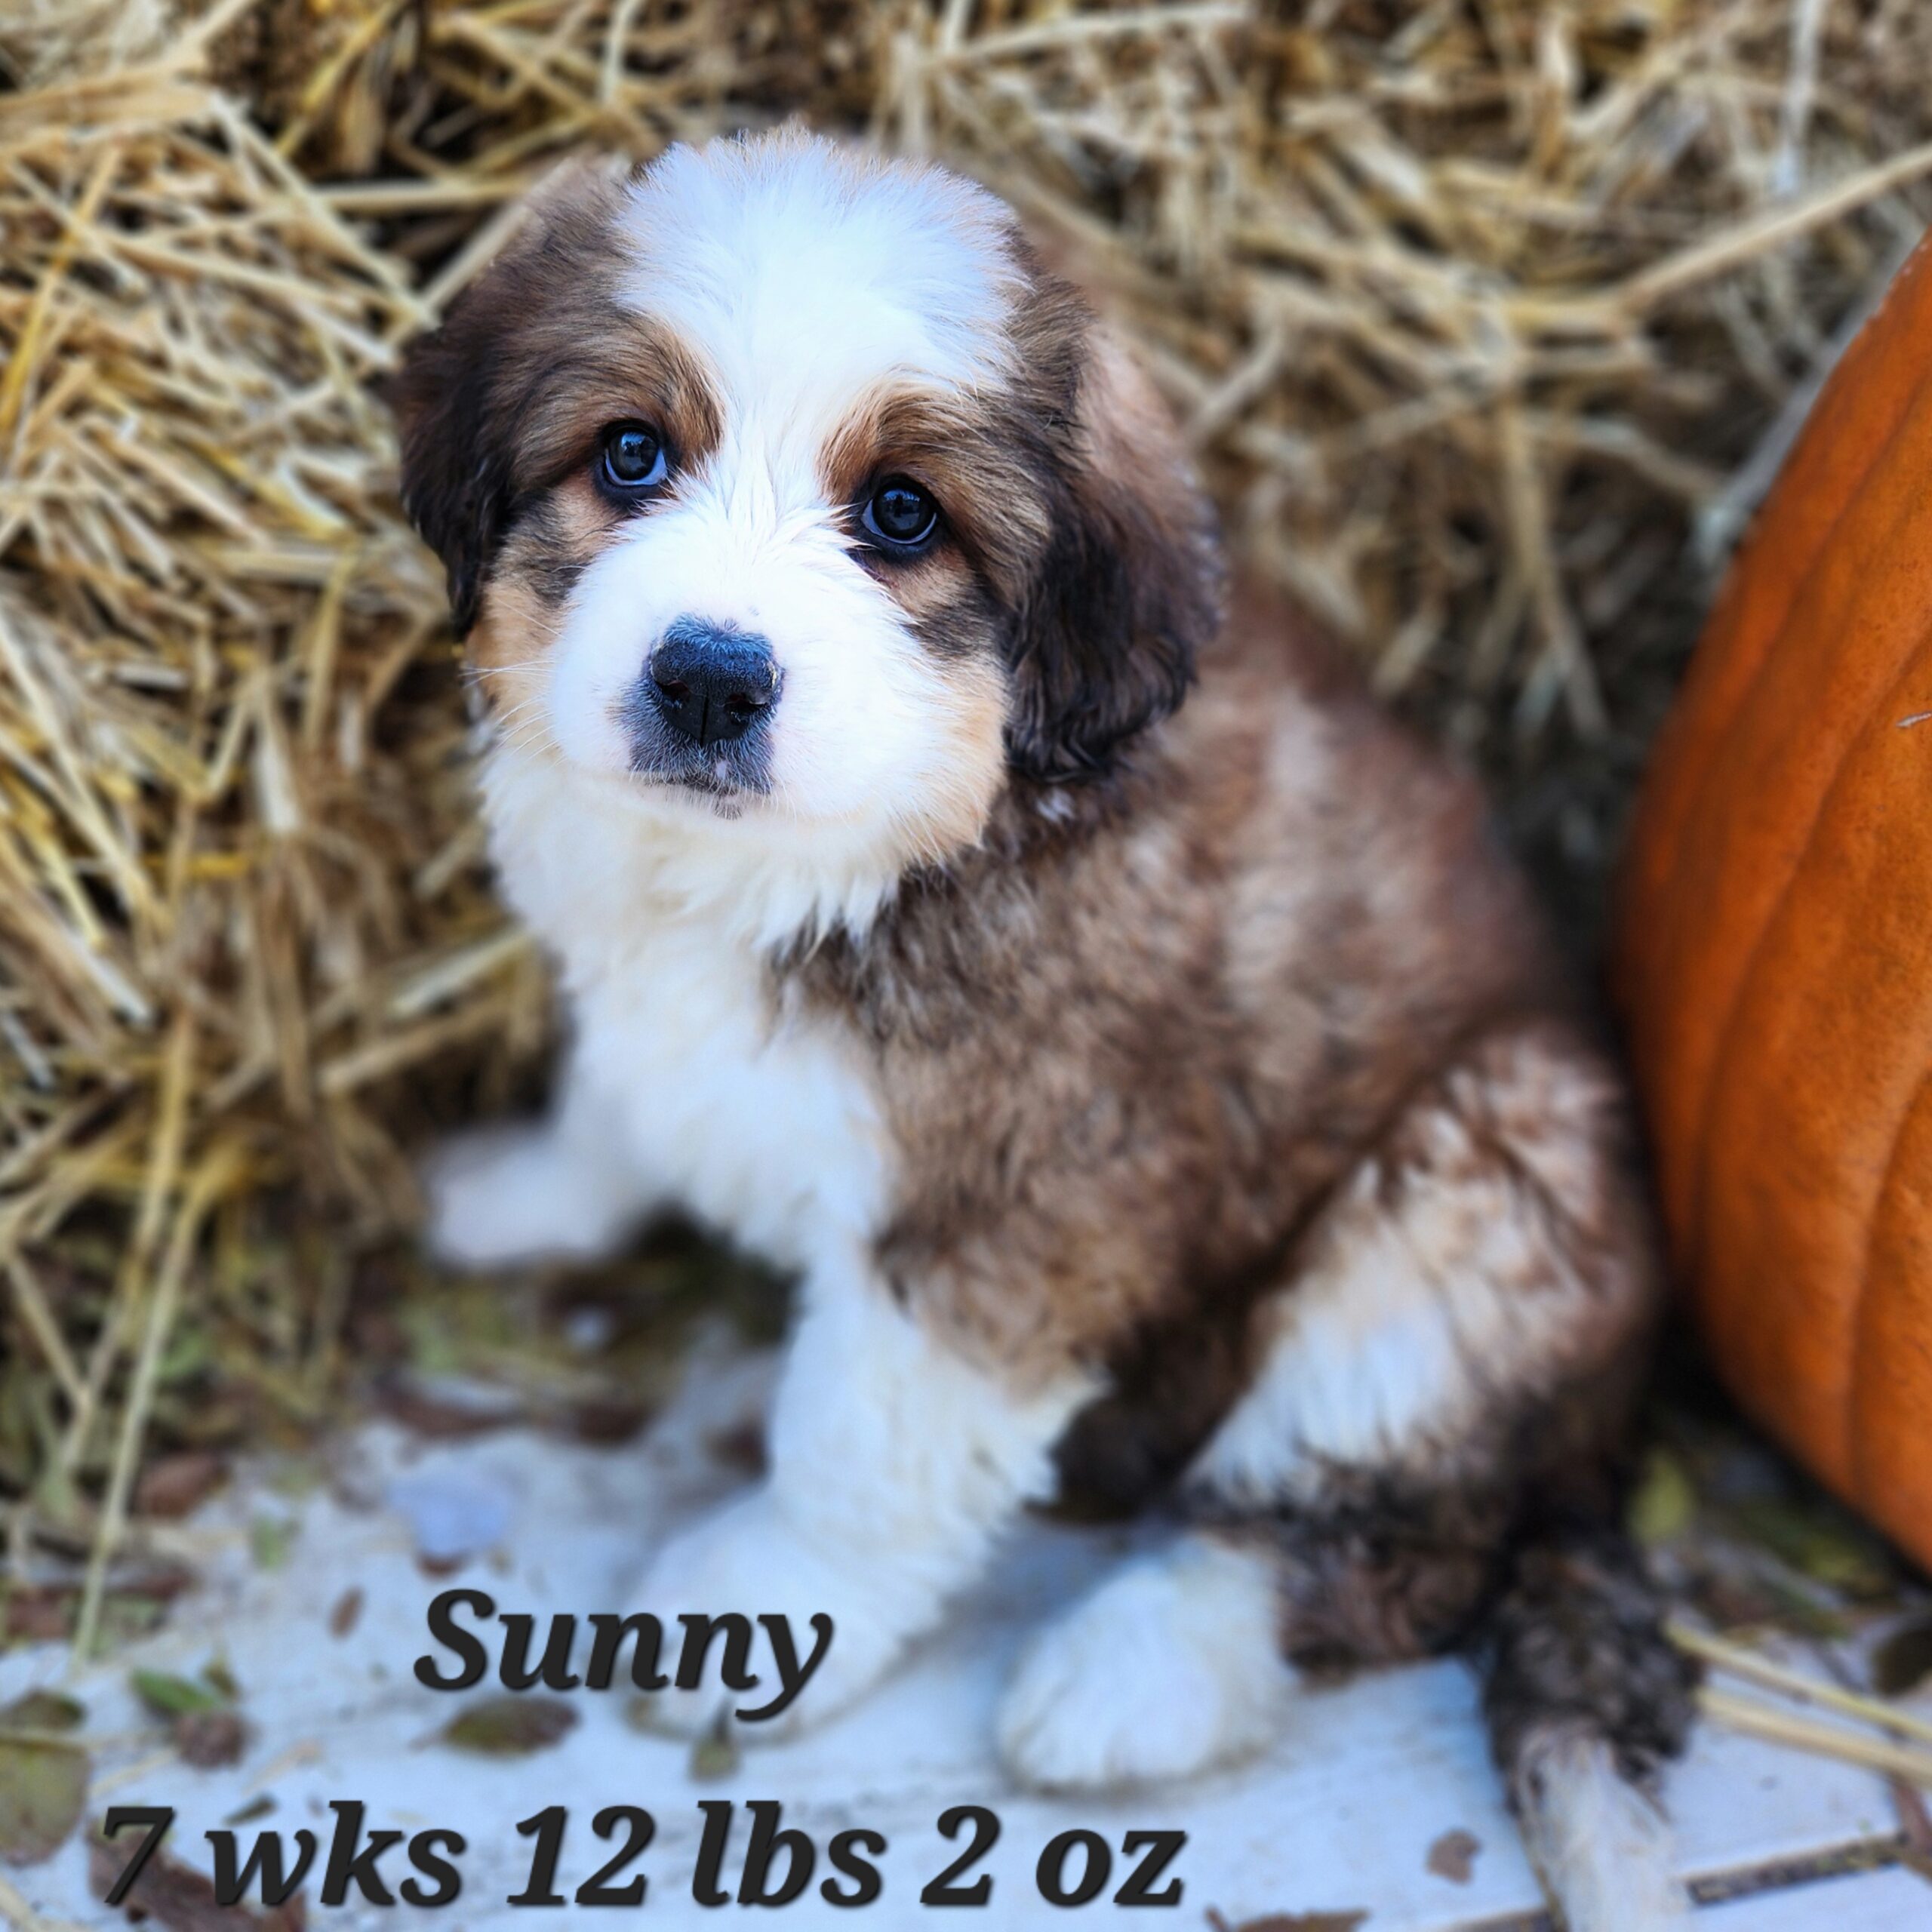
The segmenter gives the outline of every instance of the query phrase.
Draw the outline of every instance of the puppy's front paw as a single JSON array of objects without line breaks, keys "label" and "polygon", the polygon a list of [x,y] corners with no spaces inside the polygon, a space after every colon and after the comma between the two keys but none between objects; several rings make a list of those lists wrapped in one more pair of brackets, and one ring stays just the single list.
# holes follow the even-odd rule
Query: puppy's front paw
[{"label": "puppy's front paw", "polygon": [[1034,1640],[1023,1658],[998,1714],[998,1742],[1002,1758],[1020,1782],[1044,1789],[1091,1789],[1177,1779],[1250,1755],[1266,1746],[1278,1733],[1294,1681],[1276,1644],[1272,1583],[1254,1560],[1238,1552],[1192,1544],[1123,1570]]},{"label": "puppy's front paw", "polygon": [[[733,1688],[721,1675],[729,1653],[724,1633],[713,1634],[697,1687],[670,1687],[651,1696],[650,1721],[681,1736],[706,1732],[723,1712],[749,1740],[788,1736],[837,1712],[863,1694],[892,1665],[904,1637],[882,1611],[877,1592],[868,1590],[866,1565],[819,1546],[790,1524],[767,1492],[761,1491],[732,1505],[667,1544],[650,1566],[641,1591],[641,1609],[659,1618],[665,1633],[664,1674],[673,1675],[685,1629],[680,1616],[740,1614],[751,1620],[752,1638],[747,1669],[758,1678],[755,1687]],[[761,1711],[792,1685],[802,1685],[783,1711],[746,1722],[741,1713]],[[794,1654],[780,1654],[765,1618],[783,1618]],[[832,1631],[814,1664],[812,1653],[821,1641],[811,1620],[821,1613],[832,1618]]]},{"label": "puppy's front paw", "polygon": [[432,1255],[451,1268],[479,1270],[504,1268],[543,1260],[595,1260],[615,1251],[635,1217],[635,1202],[616,1199],[608,1176],[546,1128],[486,1131],[448,1141],[427,1161],[420,1177],[429,1208],[425,1238]]}]

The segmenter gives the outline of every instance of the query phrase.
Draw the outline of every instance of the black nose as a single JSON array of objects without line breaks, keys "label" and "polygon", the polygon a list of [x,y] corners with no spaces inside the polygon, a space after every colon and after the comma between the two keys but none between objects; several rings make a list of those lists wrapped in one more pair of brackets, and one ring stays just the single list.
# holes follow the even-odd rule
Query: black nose
[{"label": "black nose", "polygon": [[648,693],[665,723],[677,734],[703,747],[736,739],[743,735],[772,706],[778,694],[779,675],[769,645],[761,636],[693,619],[680,619],[669,626],[648,662]]}]

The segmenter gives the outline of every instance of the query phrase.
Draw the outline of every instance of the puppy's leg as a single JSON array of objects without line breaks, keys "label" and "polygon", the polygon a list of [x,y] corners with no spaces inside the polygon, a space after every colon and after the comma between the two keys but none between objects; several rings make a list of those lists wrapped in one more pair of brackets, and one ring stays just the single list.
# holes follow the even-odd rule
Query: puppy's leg
[{"label": "puppy's leg", "polygon": [[1009,1768],[1025,1783],[1047,1789],[1101,1788],[1179,1777],[1252,1755],[1274,1741],[1286,1716],[1295,1677],[1281,1649],[1277,1583],[1272,1555],[1264,1548],[1216,1535],[1182,1536],[1168,1550],[1126,1565],[1028,1646],[1002,1703],[997,1721],[998,1746]]},{"label": "puppy's leg", "polygon": [[1300,1280],[1259,1312],[1257,1377],[1194,1470],[1193,1505],[1207,1515],[1247,1520],[1274,1550],[1291,1654],[1369,1660],[1466,1647],[1483,1663],[1492,1744],[1535,1860],[1573,1932],[1651,1932],[1688,1909],[1671,1869],[1671,1834],[1647,1792],[1660,1761],[1680,1750],[1690,1720],[1690,1672],[1663,1637],[1658,1601],[1616,1521],[1615,1465],[1657,1291],[1644,1202],[1626,1177],[1619,1096],[1589,1055],[1556,1029],[1524,1027],[1494,1035],[1420,1096],[1314,1229]]},{"label": "puppy's leg", "polygon": [[560,1067],[558,1089],[550,1115],[535,1125],[485,1130],[446,1141],[426,1164],[421,1179],[429,1207],[426,1238],[433,1254],[451,1267],[488,1269],[544,1260],[596,1260],[615,1252],[658,1203],[657,1194],[637,1164],[622,1102],[586,1064],[583,1049],[575,1048]]},{"label": "puppy's leg", "polygon": [[[851,1701],[884,1673],[909,1642],[936,1623],[949,1597],[980,1571],[998,1535],[1026,1500],[1051,1493],[1051,1447],[1093,1385],[1072,1371],[1044,1386],[1025,1390],[964,1358],[916,1321],[869,1269],[857,1263],[808,1278],[801,1321],[783,1370],[770,1429],[771,1475],[749,1495],[668,1545],[649,1568],[639,1606],[675,1629],[681,1614],[784,1614],[803,1654],[814,1614],[829,1614],[835,1628],[829,1651],[796,1703],[757,1732],[767,1736],[821,1718]],[[657,1713],[674,1729],[703,1729],[722,1706],[758,1706],[776,1687],[775,1661],[761,1629],[752,1663],[764,1681],[757,1694],[727,1694],[713,1674],[695,1691],[660,1693]]]},{"label": "puppy's leg", "polygon": [[[1607,1476],[1653,1291],[1641,1203],[1621,1180],[1616,1091],[1582,1049],[1554,1029],[1517,1029],[1492,1037],[1415,1098],[1309,1231],[1287,1278],[1255,1311],[1252,1383],[1198,1457],[1184,1494],[1187,1509],[1225,1540],[1217,1575],[1240,1577],[1244,1604],[1267,1579],[1273,1614],[1229,1619],[1264,1703],[1278,1707],[1281,1679],[1263,1665],[1259,1632],[1271,1627],[1291,1660],[1374,1663],[1470,1645],[1487,1657],[1492,1740],[1537,1858],[1578,1932],[1647,1932],[1681,1907],[1663,1822],[1638,1786],[1680,1745],[1689,1718],[1688,1686],[1633,1557],[1606,1524],[1613,1487]],[[1149,1594],[1116,1579],[1023,1668],[1001,1730],[1015,1770],[1036,1783],[1119,1783],[1205,1766],[1254,1746],[1246,1712],[1203,1698],[1225,1721],[1160,1727],[1131,1695],[1058,1718],[1042,1685],[1074,1681],[1084,1620]],[[1170,1609],[1168,1629],[1184,1636],[1192,1614]]]}]

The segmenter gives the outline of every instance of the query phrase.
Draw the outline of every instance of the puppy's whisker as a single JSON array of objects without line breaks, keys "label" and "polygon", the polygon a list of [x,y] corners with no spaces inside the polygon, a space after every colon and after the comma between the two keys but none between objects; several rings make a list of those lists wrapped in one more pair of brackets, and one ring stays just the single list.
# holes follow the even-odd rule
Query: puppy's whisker
[{"label": "puppy's whisker", "polygon": [[462,667],[460,675],[465,682],[478,683],[489,677],[504,675],[517,672],[541,669],[546,661],[542,657],[500,663],[467,664]]}]

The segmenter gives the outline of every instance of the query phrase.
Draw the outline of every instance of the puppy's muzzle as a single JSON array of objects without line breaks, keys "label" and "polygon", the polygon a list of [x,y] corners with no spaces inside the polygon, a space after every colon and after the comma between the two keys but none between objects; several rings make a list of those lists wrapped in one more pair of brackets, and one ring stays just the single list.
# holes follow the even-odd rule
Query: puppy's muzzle
[{"label": "puppy's muzzle", "polygon": [[669,736],[705,749],[743,738],[768,717],[778,698],[780,679],[777,667],[765,638],[730,627],[687,618],[671,625],[648,662],[644,694]]}]

